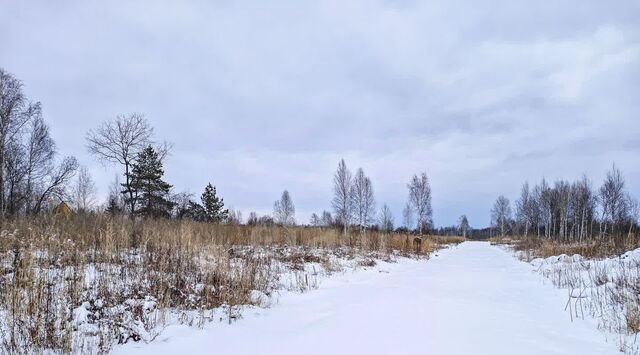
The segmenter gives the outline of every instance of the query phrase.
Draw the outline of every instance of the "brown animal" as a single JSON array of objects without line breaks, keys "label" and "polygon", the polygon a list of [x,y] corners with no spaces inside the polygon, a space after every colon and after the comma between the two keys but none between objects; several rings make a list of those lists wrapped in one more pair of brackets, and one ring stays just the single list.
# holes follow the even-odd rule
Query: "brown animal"
[{"label": "brown animal", "polygon": [[415,237],[413,240],[413,246],[416,253],[421,253],[422,249],[422,238],[420,237]]}]

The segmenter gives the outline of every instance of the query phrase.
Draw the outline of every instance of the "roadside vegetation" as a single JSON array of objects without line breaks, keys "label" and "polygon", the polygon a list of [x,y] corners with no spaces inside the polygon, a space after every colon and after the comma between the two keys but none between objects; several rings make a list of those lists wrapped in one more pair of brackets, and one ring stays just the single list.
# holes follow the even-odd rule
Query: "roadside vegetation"
[{"label": "roadside vegetation", "polygon": [[56,215],[7,220],[0,234],[0,287],[3,295],[0,300],[2,347],[7,353],[30,353],[48,350],[58,353],[80,352],[105,354],[114,344],[132,341],[152,341],[166,323],[176,322],[200,326],[212,321],[232,321],[241,316],[242,307],[247,305],[266,306],[277,291],[288,290],[302,292],[317,287],[320,276],[348,268],[367,267],[382,261],[389,262],[400,256],[413,257],[426,257],[441,244],[460,242],[461,238],[423,237],[419,250],[415,249],[414,236],[396,233],[354,231],[345,236],[340,229],[328,228],[226,225],[183,220],[179,221],[166,219],[133,221],[128,218],[102,215],[79,215],[66,219]]}]

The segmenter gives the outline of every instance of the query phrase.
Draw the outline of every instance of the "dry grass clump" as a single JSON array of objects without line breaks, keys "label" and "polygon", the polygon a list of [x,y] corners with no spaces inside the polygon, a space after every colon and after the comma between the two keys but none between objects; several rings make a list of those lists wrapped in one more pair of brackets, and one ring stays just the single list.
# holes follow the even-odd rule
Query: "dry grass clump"
[{"label": "dry grass clump", "polygon": [[467,240],[464,237],[460,236],[430,236],[426,238],[438,246],[454,244],[458,244],[463,242]]},{"label": "dry grass clump", "polygon": [[[154,329],[172,314],[180,314],[180,321],[197,324],[222,316],[215,311],[225,310],[224,316],[230,320],[239,316],[236,306],[262,303],[275,290],[282,286],[281,276],[284,269],[295,272],[289,288],[303,290],[318,284],[305,270],[305,264],[316,264],[329,272],[340,268],[335,258],[353,259],[361,255],[360,265],[372,265],[376,259],[388,260],[390,254],[413,255],[412,242],[414,236],[373,232],[353,233],[345,237],[335,229],[218,225],[188,221],[160,220],[133,221],[129,219],[94,216],[75,216],[68,220],[45,216],[4,221],[0,234],[0,341],[4,353],[73,352],[107,352],[114,342],[149,341],[157,335]],[[427,255],[440,245],[458,241],[450,238],[428,237],[422,244],[420,254]]]},{"label": "dry grass clump", "polygon": [[515,237],[493,238],[489,240],[494,244],[505,244],[512,245],[515,250],[525,252],[533,258],[539,257],[543,258],[565,254],[570,255],[578,254],[587,258],[604,258],[622,254],[627,251],[640,247],[640,239],[633,236],[627,238],[617,239],[591,240],[579,242],[566,242],[554,241],[542,238],[532,237],[527,238],[523,237],[519,238]]}]

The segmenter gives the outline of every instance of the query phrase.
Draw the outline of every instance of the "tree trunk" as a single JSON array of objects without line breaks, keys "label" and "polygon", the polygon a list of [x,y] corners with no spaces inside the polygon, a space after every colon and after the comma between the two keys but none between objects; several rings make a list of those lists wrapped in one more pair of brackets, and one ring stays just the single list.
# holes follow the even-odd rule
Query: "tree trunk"
[{"label": "tree trunk", "polygon": [[0,140],[0,226],[2,226],[5,218],[6,203],[5,202],[6,199],[5,194],[5,178],[4,174],[5,158],[4,146],[5,148],[4,140],[4,136]]}]

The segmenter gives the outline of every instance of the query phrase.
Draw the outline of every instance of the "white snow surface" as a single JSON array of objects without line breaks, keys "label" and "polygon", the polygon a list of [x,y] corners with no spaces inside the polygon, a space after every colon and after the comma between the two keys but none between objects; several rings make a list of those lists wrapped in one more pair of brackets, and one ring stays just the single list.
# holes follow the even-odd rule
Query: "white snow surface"
[{"label": "white snow surface", "polygon": [[229,325],[215,322],[202,329],[180,325],[169,326],[151,343],[135,343],[118,346],[113,350],[115,354],[316,354],[489,354],[493,355],[560,354],[620,354],[614,343],[607,343],[594,320],[572,320],[564,309],[567,299],[567,293],[546,283],[532,265],[518,261],[509,252],[484,242],[466,242],[434,254],[430,260],[401,259],[398,263],[378,263],[376,267],[335,275],[323,281],[319,289],[304,293],[284,292],[270,309],[246,308],[242,319]]}]

